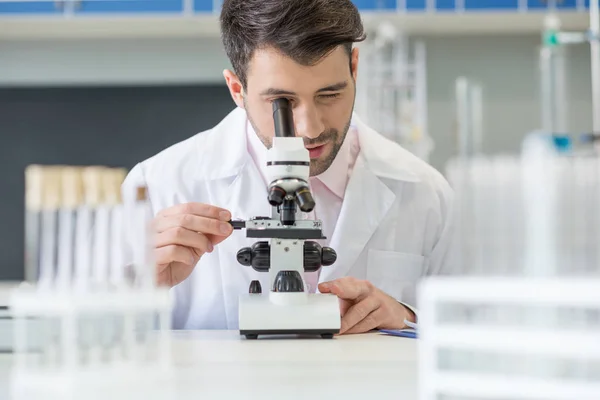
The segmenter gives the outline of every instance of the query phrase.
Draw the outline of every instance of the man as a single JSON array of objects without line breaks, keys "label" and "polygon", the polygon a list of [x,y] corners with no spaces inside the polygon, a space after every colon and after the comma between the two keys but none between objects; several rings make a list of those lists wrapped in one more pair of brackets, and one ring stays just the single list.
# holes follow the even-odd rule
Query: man
[{"label": "man", "polygon": [[297,135],[302,137],[310,154],[310,184],[316,203],[315,211],[308,216],[322,220],[326,238],[321,244],[331,246],[339,254],[335,264],[304,276],[310,292],[331,293],[339,297],[342,318],[341,333],[359,333],[377,329],[400,329],[415,321],[415,285],[420,277],[438,273],[445,268],[452,235],[452,192],[443,177],[424,162],[372,130],[353,115],[359,54],[352,44],[365,39],[359,13],[350,0],[224,0],[221,16],[222,41],[234,69],[224,71],[224,78],[237,107],[217,126],[169,148],[133,168],[124,185],[124,197],[130,198],[138,184],[147,186],[154,214],[156,273],[158,283],[171,287],[175,298],[174,327],[186,329],[237,329],[239,295],[247,292],[251,280],[259,280],[265,288],[268,275],[240,265],[236,260],[236,251],[255,242],[239,231],[233,233],[229,219],[269,216],[271,211],[267,201],[266,154],[274,135],[272,101],[282,97],[290,100]]}]

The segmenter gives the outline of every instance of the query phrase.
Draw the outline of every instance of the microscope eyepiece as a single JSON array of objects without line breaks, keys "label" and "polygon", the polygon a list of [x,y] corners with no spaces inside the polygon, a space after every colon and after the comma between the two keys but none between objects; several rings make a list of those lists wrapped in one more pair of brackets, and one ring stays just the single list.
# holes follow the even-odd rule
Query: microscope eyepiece
[{"label": "microscope eyepiece", "polygon": [[274,207],[280,206],[283,202],[286,195],[286,194],[285,190],[278,186],[273,186],[269,188],[268,196],[268,200],[270,205]]},{"label": "microscope eyepiece", "polygon": [[273,102],[273,115],[275,131],[275,136],[280,137],[295,137],[295,131],[293,119],[293,114],[290,103],[288,99],[281,98],[277,99]]},{"label": "microscope eyepiece", "polygon": [[306,212],[311,212],[315,206],[315,202],[313,197],[308,187],[302,187],[297,190],[295,194],[296,196],[296,200],[301,211]]}]

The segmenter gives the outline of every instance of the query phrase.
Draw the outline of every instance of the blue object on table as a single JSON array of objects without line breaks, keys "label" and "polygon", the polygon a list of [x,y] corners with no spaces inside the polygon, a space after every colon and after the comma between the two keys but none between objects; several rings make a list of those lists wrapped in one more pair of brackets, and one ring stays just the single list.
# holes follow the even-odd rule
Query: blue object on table
[{"label": "blue object on table", "polygon": [[407,319],[405,319],[404,322],[406,326],[415,330],[418,328],[418,324],[414,322],[412,322]]},{"label": "blue object on table", "polygon": [[391,330],[383,329],[379,331],[381,332],[390,335],[394,336],[410,338],[417,338],[417,331],[414,329],[409,329]]}]

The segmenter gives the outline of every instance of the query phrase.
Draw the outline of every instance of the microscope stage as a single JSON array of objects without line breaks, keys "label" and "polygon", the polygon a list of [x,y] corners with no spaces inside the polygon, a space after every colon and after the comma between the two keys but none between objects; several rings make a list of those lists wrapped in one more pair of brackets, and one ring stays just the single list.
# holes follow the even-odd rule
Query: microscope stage
[{"label": "microscope stage", "polygon": [[[239,326],[240,334],[245,336],[249,339],[255,339],[259,335],[270,335],[303,334],[320,335],[324,338],[331,338],[334,334],[339,333],[341,323],[338,296],[327,294],[277,293],[271,299],[268,292],[261,294],[246,294],[241,296],[239,302]],[[285,303],[286,299],[294,297],[291,302]]]}]

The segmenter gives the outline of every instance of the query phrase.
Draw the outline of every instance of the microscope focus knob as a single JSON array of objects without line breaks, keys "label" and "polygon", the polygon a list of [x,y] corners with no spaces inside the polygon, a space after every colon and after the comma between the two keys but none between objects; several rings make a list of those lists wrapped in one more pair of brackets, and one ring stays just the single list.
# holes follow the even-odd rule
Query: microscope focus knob
[{"label": "microscope focus knob", "polygon": [[270,267],[270,246],[268,242],[264,241],[253,243],[252,247],[245,247],[239,250],[236,256],[237,260],[241,265],[250,266],[255,270],[259,272],[267,272]]},{"label": "microscope focus knob", "polygon": [[251,265],[254,270],[258,272],[267,272],[270,267],[270,246],[269,242],[265,241],[260,241],[253,244],[251,248],[252,250],[252,260]]},{"label": "microscope focus knob", "polygon": [[329,266],[335,263],[337,259],[337,255],[334,249],[333,249],[329,247],[324,247],[322,248],[321,257],[321,262],[323,266]]},{"label": "microscope focus knob", "polygon": [[252,249],[249,247],[244,247],[238,251],[236,257],[237,257],[237,261],[242,265],[247,266],[251,266],[252,264]]},{"label": "microscope focus knob", "polygon": [[304,246],[304,253],[303,257],[304,265],[304,272],[315,272],[319,270],[322,265],[322,261],[321,246],[317,242],[311,241],[305,241]]},{"label": "microscope focus knob", "polygon": [[272,292],[283,292],[287,293],[296,292],[304,292],[304,286],[302,278],[298,271],[293,271],[283,270],[278,272],[275,278],[273,285]]},{"label": "microscope focus knob", "polygon": [[249,293],[254,294],[261,294],[262,292],[262,288],[259,280],[252,280],[251,283],[249,287]]}]

